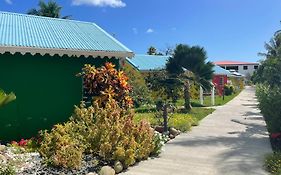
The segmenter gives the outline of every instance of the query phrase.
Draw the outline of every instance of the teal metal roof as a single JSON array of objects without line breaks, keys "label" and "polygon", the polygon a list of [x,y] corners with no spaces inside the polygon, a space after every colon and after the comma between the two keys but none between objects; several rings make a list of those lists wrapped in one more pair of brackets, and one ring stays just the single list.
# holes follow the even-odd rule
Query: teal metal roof
[{"label": "teal metal roof", "polygon": [[169,56],[165,56],[151,55],[140,55],[136,54],[132,59],[127,58],[127,61],[137,69],[140,71],[152,71],[164,69],[166,65],[166,63],[169,58]]},{"label": "teal metal roof", "polygon": [[83,55],[83,53],[89,56],[92,54],[96,56],[97,53],[103,56],[107,56],[106,53],[110,56],[118,55],[116,56],[132,57],[134,53],[94,23],[63,19],[52,18],[5,12],[0,12],[0,51],[4,52],[4,48],[8,51],[12,50],[13,52],[17,51],[17,47],[22,52],[26,47],[28,51],[35,49],[42,51],[50,51],[65,52],[65,54],[76,55]]},{"label": "teal metal roof", "polygon": [[[131,59],[127,58],[127,61],[137,69],[140,71],[155,71],[159,70],[164,69],[169,58],[169,56],[148,55],[143,55],[137,54],[132,58]],[[227,70],[224,69],[219,66],[215,65],[214,68],[214,74],[217,75],[224,75],[231,76],[231,73]]]},{"label": "teal metal roof", "polygon": [[214,74],[217,75],[224,75],[231,76],[231,74],[228,70],[224,69],[219,66],[215,65],[214,68]]}]

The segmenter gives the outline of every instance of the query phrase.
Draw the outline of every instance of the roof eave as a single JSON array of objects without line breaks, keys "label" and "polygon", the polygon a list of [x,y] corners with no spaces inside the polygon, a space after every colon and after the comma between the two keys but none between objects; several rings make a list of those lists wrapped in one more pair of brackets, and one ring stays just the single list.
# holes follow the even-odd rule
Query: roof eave
[{"label": "roof eave", "polygon": [[0,46],[0,53],[2,54],[6,52],[11,52],[9,53],[14,54],[17,52],[24,54],[29,53],[33,55],[37,54],[44,55],[48,54],[52,56],[57,54],[57,55],[61,56],[66,55],[70,57],[73,56],[79,57],[82,56],[89,57],[91,56],[95,58],[96,57],[101,57],[101,58],[105,57],[112,58],[112,57],[119,58],[127,58],[125,57],[131,58],[135,55],[134,54],[133,52],[119,51],[88,51],[84,50],[66,49],[46,48],[27,47],[9,46]]}]

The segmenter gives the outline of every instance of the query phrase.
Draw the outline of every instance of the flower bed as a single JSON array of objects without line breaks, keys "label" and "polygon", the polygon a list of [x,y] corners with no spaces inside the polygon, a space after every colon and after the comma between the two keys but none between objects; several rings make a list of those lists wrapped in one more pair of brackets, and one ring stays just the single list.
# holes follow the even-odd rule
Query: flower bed
[{"label": "flower bed", "polygon": [[55,125],[51,131],[42,131],[37,139],[33,139],[27,140],[23,139],[18,142],[14,141],[4,149],[5,151],[0,154],[4,161],[1,163],[3,170],[0,174],[62,174],[85,174],[91,172],[98,172],[109,171],[118,173],[132,165],[140,161],[159,154],[165,140],[159,133],[155,133],[148,122],[144,121],[137,123],[133,122],[134,115],[131,109],[132,104],[132,100],[129,94],[131,89],[127,82],[128,78],[124,75],[122,71],[117,71],[111,63],[106,63],[106,65],[100,68],[95,68],[86,64],[81,75],[84,81],[84,90],[88,97],[91,97],[90,104],[86,105],[83,101],[79,106],[75,106],[74,112],[69,121]]}]

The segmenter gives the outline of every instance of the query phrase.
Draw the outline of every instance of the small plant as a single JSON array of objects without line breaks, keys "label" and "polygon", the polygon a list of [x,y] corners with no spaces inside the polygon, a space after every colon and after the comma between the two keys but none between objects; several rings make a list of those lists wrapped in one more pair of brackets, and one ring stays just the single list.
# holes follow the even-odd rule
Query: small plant
[{"label": "small plant", "polygon": [[275,175],[280,175],[281,173],[281,153],[279,152],[274,152],[276,153],[271,154],[266,157],[265,163],[265,167],[267,171]]},{"label": "small plant", "polygon": [[51,165],[56,166],[60,166],[60,167],[76,169],[80,168],[85,148],[83,144],[81,144],[80,140],[75,137],[75,132],[73,132],[73,128],[75,128],[75,124],[71,122],[68,122],[62,125],[59,124],[54,127],[50,133],[46,132],[43,132],[43,140],[41,144],[41,146],[39,150],[40,154],[44,157],[46,162]]},{"label": "small plant", "polygon": [[154,131],[151,127],[149,123],[146,121],[142,120],[137,126],[136,132],[135,135],[135,139],[137,143],[136,159],[138,160],[147,159],[151,153],[154,149],[153,139],[154,135]]},{"label": "small plant", "polygon": [[14,166],[10,163],[6,164],[0,163],[0,175],[16,175],[16,171]]},{"label": "small plant", "polygon": [[224,94],[227,96],[229,96],[233,94],[234,92],[234,86],[230,85],[225,85],[224,88]]},{"label": "small plant", "polygon": [[24,150],[26,152],[33,152],[37,151],[40,145],[39,140],[35,138],[30,138],[32,139],[22,139],[18,142],[16,141],[12,141],[9,145],[13,147],[17,150],[19,151],[17,152],[22,152]]},{"label": "small plant", "polygon": [[156,131],[154,133],[153,140],[154,148],[151,154],[151,155],[156,156],[157,156],[162,152],[162,148],[164,145],[169,139],[170,138],[166,135],[164,135]]}]

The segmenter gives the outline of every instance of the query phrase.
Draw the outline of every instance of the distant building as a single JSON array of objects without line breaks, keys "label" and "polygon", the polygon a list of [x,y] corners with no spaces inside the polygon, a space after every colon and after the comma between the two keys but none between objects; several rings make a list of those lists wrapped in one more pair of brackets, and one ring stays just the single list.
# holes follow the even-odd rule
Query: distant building
[{"label": "distant building", "polygon": [[[156,72],[165,69],[166,64],[170,56],[147,55],[141,55],[137,54],[132,58],[127,58],[127,62],[131,64],[135,69],[143,73],[144,74],[150,72]],[[224,87],[227,83],[228,81],[228,77],[235,77],[235,75],[233,75],[228,71],[220,67],[215,65],[213,69],[214,71],[214,75],[212,81],[212,82],[215,86],[218,94],[222,95]]]},{"label": "distant building", "polygon": [[232,76],[230,72],[224,69],[219,66],[215,65],[213,69],[214,71],[214,75],[212,81],[212,82],[216,88],[218,95],[222,95],[223,93],[224,87],[227,83],[228,81],[228,77],[231,77]]},{"label": "distant building", "polygon": [[227,70],[229,70],[233,72],[234,70],[239,73],[246,76],[249,75],[253,75],[254,71],[258,68],[259,64],[260,63],[250,62],[246,62],[230,61],[216,61],[215,64]]}]

